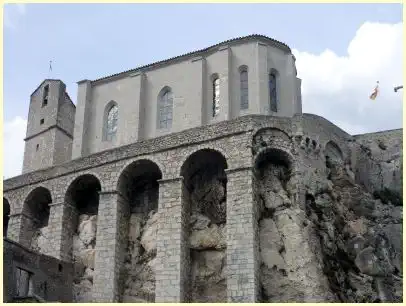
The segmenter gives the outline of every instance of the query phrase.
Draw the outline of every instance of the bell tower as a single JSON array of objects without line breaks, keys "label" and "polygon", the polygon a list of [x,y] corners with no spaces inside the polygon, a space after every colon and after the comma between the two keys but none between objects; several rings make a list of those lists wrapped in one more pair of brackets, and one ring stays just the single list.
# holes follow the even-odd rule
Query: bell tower
[{"label": "bell tower", "polygon": [[71,159],[72,144],[75,113],[76,108],[66,91],[66,86],[61,80],[47,79],[31,94],[25,142],[23,168],[22,173],[30,172],[63,163]]}]

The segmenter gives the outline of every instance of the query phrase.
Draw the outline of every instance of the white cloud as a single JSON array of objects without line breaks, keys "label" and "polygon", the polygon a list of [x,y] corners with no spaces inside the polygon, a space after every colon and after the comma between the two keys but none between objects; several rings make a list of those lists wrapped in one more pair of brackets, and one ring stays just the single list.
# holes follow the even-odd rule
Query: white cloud
[{"label": "white cloud", "polygon": [[5,28],[8,28],[15,29],[17,24],[21,17],[25,15],[26,13],[26,4],[22,4],[20,3],[18,4],[6,4],[4,7],[4,24]]},{"label": "white cloud", "polygon": [[[402,56],[403,36],[402,23],[396,24],[384,24],[367,22],[361,26],[350,43],[347,50],[347,56],[338,56],[332,51],[327,49],[320,54],[314,54],[293,50],[295,55],[298,75],[302,80],[302,90],[303,112],[312,113],[322,116],[336,124],[351,134],[355,134],[402,127],[402,100],[403,90],[395,93],[392,87],[403,84],[402,73]],[[380,81],[380,93],[375,101],[370,100],[369,96],[376,85],[376,81]]]},{"label": "white cloud", "polygon": [[12,177],[21,174],[23,161],[24,151],[24,140],[26,133],[27,121],[20,117],[15,117],[12,121],[4,122],[4,130],[3,134],[4,138],[3,143],[3,176],[6,178]]}]

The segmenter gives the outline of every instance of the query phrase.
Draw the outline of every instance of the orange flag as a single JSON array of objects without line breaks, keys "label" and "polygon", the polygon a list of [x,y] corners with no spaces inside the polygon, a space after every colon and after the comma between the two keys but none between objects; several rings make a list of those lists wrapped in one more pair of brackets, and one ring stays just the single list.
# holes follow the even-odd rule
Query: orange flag
[{"label": "orange flag", "polygon": [[375,100],[379,92],[379,81],[377,81],[377,84],[374,90],[374,92],[370,95],[370,99],[373,100]]}]

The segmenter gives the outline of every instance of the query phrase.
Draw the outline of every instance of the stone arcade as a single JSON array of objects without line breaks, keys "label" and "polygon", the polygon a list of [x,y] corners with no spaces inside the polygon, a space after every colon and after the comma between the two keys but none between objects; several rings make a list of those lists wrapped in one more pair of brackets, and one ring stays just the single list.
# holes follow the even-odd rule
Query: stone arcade
[{"label": "stone arcade", "polygon": [[[105,302],[387,302],[402,301],[402,129],[352,136],[322,117],[301,112],[300,80],[296,76],[294,58],[288,46],[264,36],[253,35],[227,41],[208,48],[97,80],[79,82],[78,100],[75,108],[60,80],[45,80],[31,96],[23,171],[22,175],[4,181],[3,218],[6,245],[14,245],[4,251],[15,267],[36,275],[38,269],[15,259],[18,245],[26,253],[48,257],[65,268],[52,272],[52,279],[67,279],[67,293],[58,295],[34,284],[30,292],[47,301]],[[10,276],[10,267],[6,273],[4,300],[11,301],[22,292]]]}]

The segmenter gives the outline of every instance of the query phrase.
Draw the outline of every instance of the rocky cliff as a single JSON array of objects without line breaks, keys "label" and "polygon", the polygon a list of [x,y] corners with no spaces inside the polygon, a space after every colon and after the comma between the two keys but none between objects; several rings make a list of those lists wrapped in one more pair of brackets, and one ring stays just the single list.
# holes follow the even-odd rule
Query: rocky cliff
[{"label": "rocky cliff", "polygon": [[260,207],[259,230],[261,262],[260,268],[262,296],[263,302],[402,302],[403,269],[402,262],[402,215],[403,211],[402,186],[401,138],[392,135],[380,134],[350,139],[353,159],[344,160],[338,148],[327,146],[325,153],[325,167],[310,167],[302,173],[303,177],[295,178],[305,189],[305,202],[292,207],[293,195],[297,192],[287,156],[277,150],[258,168],[257,185],[257,203]]}]

